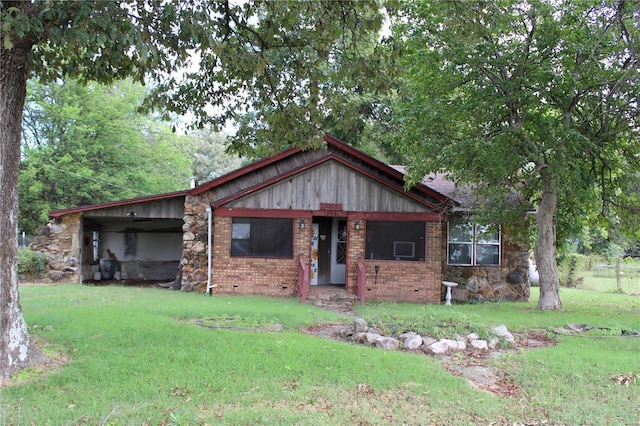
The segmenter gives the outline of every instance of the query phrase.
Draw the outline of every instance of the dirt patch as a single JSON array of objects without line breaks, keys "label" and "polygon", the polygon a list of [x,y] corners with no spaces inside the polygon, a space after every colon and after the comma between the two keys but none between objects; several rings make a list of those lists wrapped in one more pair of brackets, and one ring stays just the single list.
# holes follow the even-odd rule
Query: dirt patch
[{"label": "dirt patch", "polygon": [[510,349],[504,349],[492,352],[483,352],[477,351],[470,353],[460,352],[453,356],[440,357],[446,370],[455,375],[467,379],[472,387],[500,396],[509,397],[520,397],[520,388],[512,381],[507,373],[491,364],[490,360],[498,356],[503,356],[521,349],[529,350],[545,348],[555,345],[555,341],[547,336],[545,330],[529,330],[528,332],[516,336],[516,346]]},{"label": "dirt patch", "polygon": [[444,367],[446,370],[455,375],[467,379],[471,386],[479,390],[486,391],[495,395],[508,397],[509,396],[516,397],[520,395],[520,390],[518,386],[513,383],[505,372],[481,362],[473,360],[464,360],[466,361],[449,364],[445,362]]}]

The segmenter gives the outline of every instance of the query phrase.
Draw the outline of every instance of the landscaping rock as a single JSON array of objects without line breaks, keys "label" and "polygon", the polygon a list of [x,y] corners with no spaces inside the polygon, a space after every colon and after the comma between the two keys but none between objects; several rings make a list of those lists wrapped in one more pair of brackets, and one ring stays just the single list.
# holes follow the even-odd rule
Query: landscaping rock
[{"label": "landscaping rock", "polygon": [[423,344],[423,340],[421,336],[415,333],[413,333],[406,337],[403,342],[403,347],[410,350],[414,350],[419,348]]},{"label": "landscaping rock", "polygon": [[355,333],[366,332],[368,331],[368,325],[366,321],[362,318],[357,318],[354,322],[354,331]]},{"label": "landscaping rock", "polygon": [[488,350],[488,342],[485,340],[472,340],[470,343],[471,347],[472,347],[475,349],[484,350]]},{"label": "landscaping rock", "polygon": [[498,337],[494,336],[492,336],[488,342],[488,345],[490,349],[496,349],[498,346],[500,342],[500,340]]},{"label": "landscaping rock", "polygon": [[501,325],[494,327],[491,331],[498,337],[514,345],[515,341],[515,340],[514,336],[510,333],[505,325]]},{"label": "landscaping rock", "polygon": [[423,344],[424,345],[427,347],[438,341],[437,339],[428,336],[422,336]]},{"label": "landscaping rock", "polygon": [[352,337],[351,338],[352,341],[356,343],[363,343],[367,340],[366,337],[366,333],[364,332],[357,332],[359,333],[354,333]]},{"label": "landscaping rock", "polygon": [[366,332],[365,334],[365,338],[368,343],[373,344],[380,338],[382,337],[382,335],[376,332]]},{"label": "landscaping rock", "polygon": [[[386,336],[366,326],[364,319],[358,318],[352,325],[332,326],[325,334],[314,328],[313,333],[317,335],[326,336],[334,338],[338,336],[350,341],[386,350],[396,350],[401,349],[400,342],[403,350],[420,350],[428,355],[435,356],[442,360],[446,369],[454,374],[467,378],[474,387],[491,392],[497,395],[513,396],[517,394],[518,388],[507,380],[496,370],[486,364],[489,359],[507,354],[519,345],[528,349],[545,347],[553,342],[549,339],[531,339],[539,335],[530,335],[524,340],[521,335],[517,343],[515,338],[504,325],[496,327],[492,330],[495,335],[488,340],[480,339],[478,333],[471,333],[463,337],[455,335],[455,340],[445,338],[438,340],[429,336],[422,336],[415,332],[409,331],[401,334],[398,339]],[[502,340],[512,343],[513,349],[498,349]],[[355,328],[367,330],[355,332]],[[456,355],[451,355],[454,350]]]},{"label": "landscaping rock", "polygon": [[374,343],[375,347],[386,350],[395,350],[399,349],[400,345],[400,341],[396,339],[389,337],[380,336]]},{"label": "landscaping rock", "polygon": [[466,339],[470,342],[474,340],[478,340],[480,338],[478,334],[476,333],[471,333],[466,336]]},{"label": "landscaping rock", "polygon": [[427,352],[431,353],[435,355],[442,355],[446,353],[450,348],[449,344],[446,344],[448,343],[441,341],[439,341],[432,344],[427,347]]},{"label": "landscaping rock", "polygon": [[440,342],[442,342],[446,344],[451,349],[458,350],[462,350],[466,349],[466,346],[465,342],[449,339],[441,339]]},{"label": "landscaping rock", "polygon": [[413,331],[409,331],[403,333],[398,336],[398,339],[403,340],[404,340],[412,336],[418,335],[417,334],[417,333]]}]

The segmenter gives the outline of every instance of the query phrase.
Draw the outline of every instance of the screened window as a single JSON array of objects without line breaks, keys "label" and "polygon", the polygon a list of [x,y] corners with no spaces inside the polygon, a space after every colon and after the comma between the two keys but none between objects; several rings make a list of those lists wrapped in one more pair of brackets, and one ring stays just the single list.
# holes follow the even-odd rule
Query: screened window
[{"label": "screened window", "polygon": [[369,221],[366,222],[366,258],[371,259],[415,261],[422,261],[425,257],[425,222]]},{"label": "screened window", "polygon": [[492,227],[474,224],[467,222],[448,222],[448,265],[500,265],[500,235],[499,231]]},{"label": "screened window", "polygon": [[291,258],[293,250],[293,219],[281,218],[232,218],[231,256],[272,257]]}]

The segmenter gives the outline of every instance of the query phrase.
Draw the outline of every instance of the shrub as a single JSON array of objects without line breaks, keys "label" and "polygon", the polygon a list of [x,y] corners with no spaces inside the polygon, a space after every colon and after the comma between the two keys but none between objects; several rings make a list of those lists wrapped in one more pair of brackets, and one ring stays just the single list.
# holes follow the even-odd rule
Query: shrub
[{"label": "shrub", "polygon": [[19,275],[32,276],[37,276],[45,271],[45,264],[46,258],[43,252],[38,251],[34,251],[28,247],[23,247],[18,250],[18,271]]}]

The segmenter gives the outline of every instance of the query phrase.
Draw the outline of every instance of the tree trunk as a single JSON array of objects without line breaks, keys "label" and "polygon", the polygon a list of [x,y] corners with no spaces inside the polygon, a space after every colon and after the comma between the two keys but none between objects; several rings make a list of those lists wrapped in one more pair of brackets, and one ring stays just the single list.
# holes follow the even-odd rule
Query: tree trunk
[{"label": "tree trunk", "polygon": [[542,169],[541,173],[542,187],[542,197],[536,218],[538,238],[535,254],[539,276],[540,297],[537,309],[544,310],[553,310],[562,308],[559,293],[559,281],[556,260],[556,244],[555,217],[557,210],[558,199],[552,182],[552,178],[547,169]]},{"label": "tree trunk", "polygon": [[28,74],[28,58],[33,42],[29,43],[26,39],[22,39],[10,50],[4,49],[4,33],[0,43],[0,188],[2,195],[0,206],[0,294],[0,384],[4,383],[15,371],[45,360],[43,356],[30,339],[19,302],[18,285],[17,248],[18,186],[22,113],[26,96],[26,85]]}]

